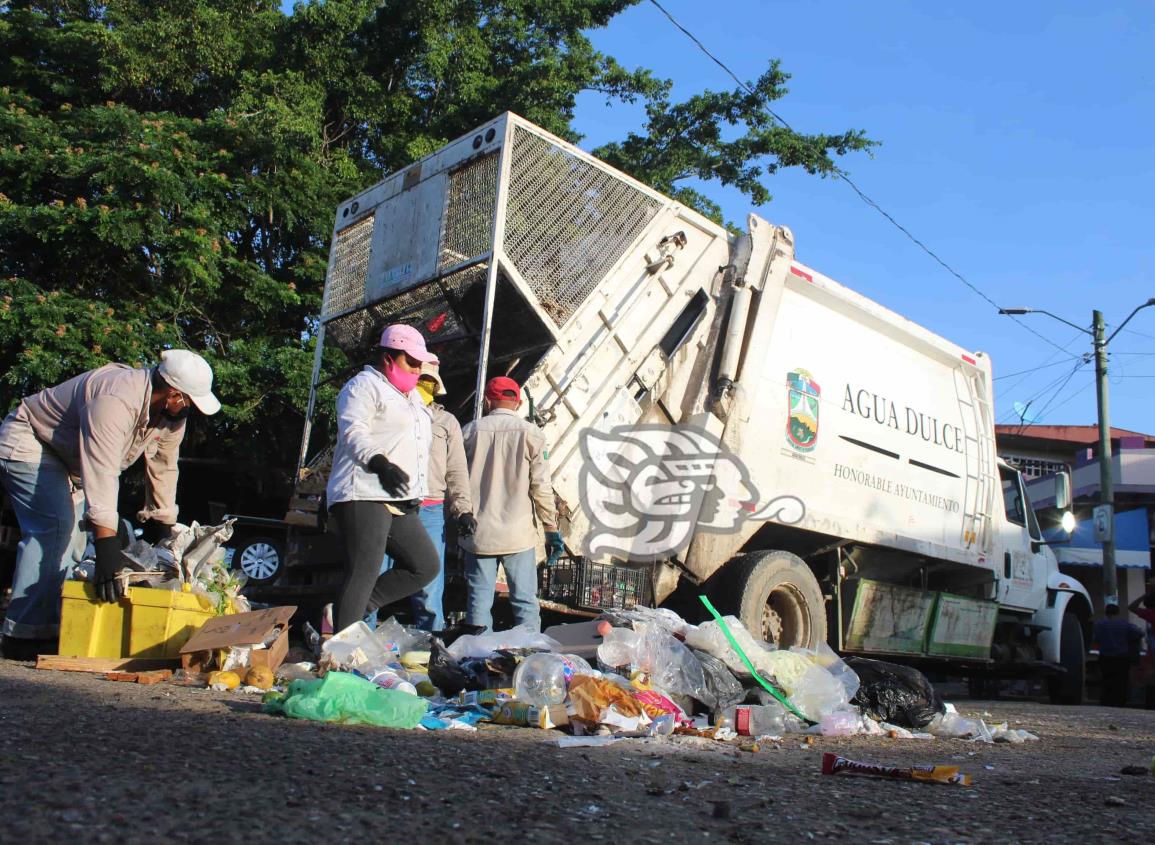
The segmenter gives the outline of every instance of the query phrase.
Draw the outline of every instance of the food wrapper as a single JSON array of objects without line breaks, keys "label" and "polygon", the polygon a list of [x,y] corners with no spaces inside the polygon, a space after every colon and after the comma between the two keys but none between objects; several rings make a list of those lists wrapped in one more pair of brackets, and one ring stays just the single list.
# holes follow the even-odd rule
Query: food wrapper
[{"label": "food wrapper", "polygon": [[489,719],[495,724],[550,729],[569,724],[569,719],[565,707],[561,705],[552,705],[545,707],[540,707],[516,700],[502,703]]},{"label": "food wrapper", "polygon": [[894,767],[877,764],[853,761],[833,753],[828,752],[823,755],[822,772],[829,775],[842,773],[857,774],[886,778],[931,782],[955,785],[970,786],[972,782],[970,775],[962,774],[957,766],[928,766]]},{"label": "food wrapper", "polygon": [[456,698],[457,703],[465,707],[475,707],[492,708],[514,700],[516,696],[515,690],[511,689],[488,689],[490,690],[470,691],[463,692]]},{"label": "food wrapper", "polygon": [[575,718],[594,723],[599,722],[604,711],[611,706],[615,707],[619,714],[626,717],[638,717],[644,712],[643,706],[630,691],[619,686],[611,681],[586,675],[576,675],[573,679],[569,689],[570,709]]}]

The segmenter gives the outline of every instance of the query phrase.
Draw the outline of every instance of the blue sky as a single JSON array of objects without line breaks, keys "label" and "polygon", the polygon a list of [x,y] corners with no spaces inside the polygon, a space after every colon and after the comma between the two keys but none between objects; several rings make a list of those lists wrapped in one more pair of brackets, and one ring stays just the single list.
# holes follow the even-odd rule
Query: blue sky
[{"label": "blue sky", "polygon": [[[778,2],[663,0],[663,5],[741,77],[753,80],[775,56],[794,77],[774,109],[800,131],[838,131],[859,127],[884,144],[870,157],[859,153],[841,162],[860,187],[971,282],[1002,305],[1043,308],[1088,327],[1095,307],[1115,324],[1155,293],[1155,49],[1155,6],[1148,2],[1089,3],[1066,0],[958,4],[782,0]],[[1082,425],[1095,422],[1093,366],[1072,374],[1075,363],[980,299],[837,181],[784,172],[770,180],[774,201],[756,210],[736,191],[707,186],[730,220],[742,222],[750,210],[793,229],[799,259],[959,344],[992,355],[996,378],[996,418],[1017,422],[1011,402],[1033,400],[1031,415],[1050,402],[1041,422]],[[592,35],[597,46],[629,66],[645,66],[675,82],[675,97],[734,84],[646,1]],[[1155,307],[1141,311],[1112,344],[1111,417],[1113,425],[1155,433]],[[639,126],[641,112],[588,95],[581,102],[576,125],[589,149]],[[1019,318],[1074,355],[1090,350],[1090,339],[1042,314]],[[1009,375],[1043,366],[1027,376]]]},{"label": "blue sky", "polygon": [[[754,80],[775,56],[792,75],[789,94],[773,107],[799,131],[834,132],[858,127],[883,144],[871,157],[860,153],[841,161],[858,185],[961,274],[1002,306],[1043,308],[1086,327],[1096,307],[1115,324],[1155,293],[1155,5],[1146,0],[1119,0],[1104,4],[1058,0],[954,4],[897,0],[723,0],[662,0],[664,6],[744,79]],[[1029,413],[1050,424],[1091,424],[1096,420],[1093,369],[1069,357],[1090,351],[1090,338],[1041,314],[1019,318],[1070,353],[1062,354],[976,296],[839,182],[786,171],[770,180],[774,201],[756,210],[739,192],[708,184],[703,190],[722,205],[728,220],[743,222],[749,210],[793,228],[799,259],[964,347],[991,354],[996,374],[996,418],[1018,422],[1011,403],[1032,401]],[[598,47],[628,66],[644,66],[675,82],[675,97],[734,85],[646,0],[590,35]],[[1155,307],[1141,311],[1112,344],[1110,395],[1113,425],[1155,434]],[[576,122],[587,150],[641,127],[642,111],[591,95],[582,96]]]}]

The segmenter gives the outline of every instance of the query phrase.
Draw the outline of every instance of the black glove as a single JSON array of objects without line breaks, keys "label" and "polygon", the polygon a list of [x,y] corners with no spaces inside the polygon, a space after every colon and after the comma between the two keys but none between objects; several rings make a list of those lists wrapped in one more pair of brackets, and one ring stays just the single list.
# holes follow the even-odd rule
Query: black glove
[{"label": "black glove", "polygon": [[477,521],[472,513],[462,513],[457,520],[457,532],[460,537],[469,537],[473,535],[477,528]]},{"label": "black glove", "polygon": [[148,544],[153,545],[172,536],[173,525],[150,519],[145,522],[142,528],[142,539]]},{"label": "black glove", "polygon": [[367,467],[378,476],[381,485],[387,493],[393,496],[401,496],[409,482],[409,475],[402,469],[388,460],[385,455],[379,454],[370,459]]},{"label": "black glove", "polygon": [[117,602],[124,594],[122,582],[115,576],[123,566],[120,540],[116,536],[95,539],[95,588],[97,600],[107,602]]}]

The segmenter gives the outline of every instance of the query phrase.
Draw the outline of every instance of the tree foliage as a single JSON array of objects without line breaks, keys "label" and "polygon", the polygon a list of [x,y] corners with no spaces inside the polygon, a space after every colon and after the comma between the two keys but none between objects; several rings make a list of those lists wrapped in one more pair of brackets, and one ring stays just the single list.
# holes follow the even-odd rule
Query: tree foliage
[{"label": "tree foliage", "polygon": [[[784,165],[829,174],[833,157],[871,144],[860,132],[802,137],[774,125],[763,103],[781,97],[786,76],[775,64],[756,84],[757,94],[705,92],[679,104],[670,100],[670,84],[596,51],[587,36],[637,0],[336,0],[300,2],[286,15],[275,0],[134,0],[29,2],[14,0],[0,5],[0,407],[8,408],[23,395],[110,360],[147,363],[169,345],[202,350],[213,363],[225,410],[213,421],[201,450],[291,465],[299,437],[313,355],[313,319],[319,308],[334,210],[339,201],[503,111],[512,110],[571,140],[576,96],[593,90],[612,100],[645,100],[647,124],[599,153],[632,174],[717,216],[717,208],[682,183],[691,177],[736,185],[758,203],[769,198],[765,178]],[[329,409],[332,394],[320,397],[319,409]]]}]

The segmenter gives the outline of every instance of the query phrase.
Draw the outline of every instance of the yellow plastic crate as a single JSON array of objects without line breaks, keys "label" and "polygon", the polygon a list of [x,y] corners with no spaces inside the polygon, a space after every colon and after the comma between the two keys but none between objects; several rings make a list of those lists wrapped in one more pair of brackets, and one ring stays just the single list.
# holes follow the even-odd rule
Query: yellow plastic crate
[{"label": "yellow plastic crate", "polygon": [[121,658],[129,653],[129,605],[125,600],[114,604],[96,601],[94,585],[79,581],[65,581],[62,592],[62,608],[59,650],[61,656],[78,657]]},{"label": "yellow plastic crate", "polygon": [[211,602],[198,594],[146,588],[131,587],[128,591],[128,600],[131,606],[129,656],[134,658],[179,659],[180,650],[196,631],[217,614]]},{"label": "yellow plastic crate", "polygon": [[130,586],[126,598],[115,604],[97,602],[93,586],[84,582],[69,581],[64,583],[59,654],[66,656],[120,658],[177,659],[181,648],[207,620],[217,615],[208,599],[192,593]]}]

